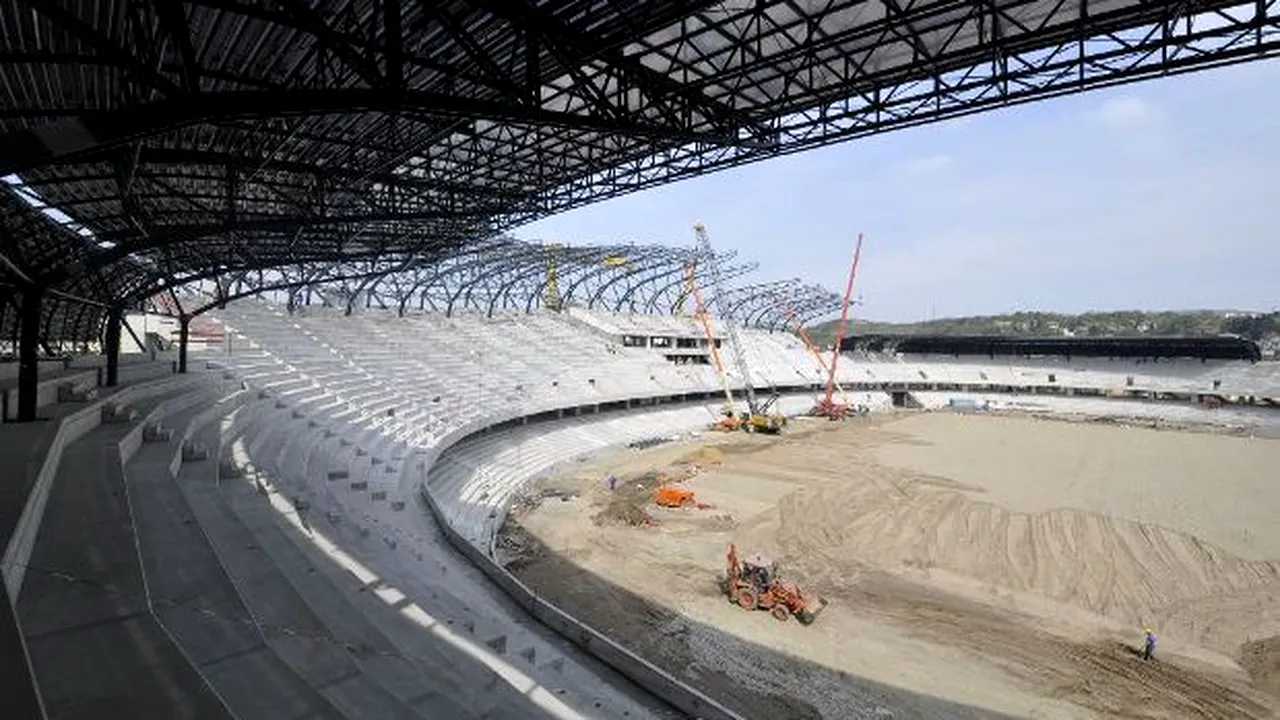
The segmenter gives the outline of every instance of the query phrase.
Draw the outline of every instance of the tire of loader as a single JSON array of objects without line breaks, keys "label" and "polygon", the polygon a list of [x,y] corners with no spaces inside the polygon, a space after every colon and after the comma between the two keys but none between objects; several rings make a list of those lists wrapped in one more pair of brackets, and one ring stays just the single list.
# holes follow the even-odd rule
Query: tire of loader
[{"label": "tire of loader", "polygon": [[756,594],[750,590],[744,589],[739,592],[737,598],[737,604],[742,608],[748,610],[752,610],[756,609],[758,601]]},{"label": "tire of loader", "polygon": [[773,607],[771,611],[772,616],[779,621],[786,622],[790,613],[784,605],[778,604]]},{"label": "tire of loader", "polygon": [[807,626],[812,624],[815,618],[813,614],[806,610],[804,610],[797,614],[797,618],[801,624]]},{"label": "tire of loader", "polygon": [[743,592],[749,590],[748,586],[737,581],[731,582],[724,580],[722,585],[727,586],[727,591],[728,603],[736,605],[739,601],[739,595]]}]

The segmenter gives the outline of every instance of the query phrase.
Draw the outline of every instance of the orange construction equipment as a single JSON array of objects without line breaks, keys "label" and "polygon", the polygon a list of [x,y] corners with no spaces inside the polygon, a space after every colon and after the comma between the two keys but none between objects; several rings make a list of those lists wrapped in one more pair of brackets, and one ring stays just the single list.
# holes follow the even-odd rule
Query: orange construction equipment
[{"label": "orange construction equipment", "polygon": [[833,398],[836,382],[836,375],[842,342],[845,336],[848,319],[848,313],[864,236],[859,232],[842,305],[841,317],[839,321],[832,351],[832,356],[828,371],[828,377],[824,397],[816,403],[810,412],[812,416],[825,417],[831,420],[842,420],[848,415],[851,409],[847,403],[836,403]]},{"label": "orange construction equipment", "polygon": [[729,602],[747,610],[766,610],[776,619],[784,622],[793,614],[802,625],[810,625],[829,603],[821,597],[812,600],[806,597],[799,587],[780,581],[777,563],[764,556],[758,554],[739,560],[735,545],[730,544],[727,552],[725,577],[721,581],[721,590],[726,593]]},{"label": "orange construction equipment", "polygon": [[676,484],[664,484],[658,486],[654,493],[654,501],[658,506],[677,508],[695,503],[694,493],[689,489]]},{"label": "orange construction equipment", "polygon": [[723,418],[711,426],[714,431],[735,431],[740,429],[732,393],[719,351],[719,347],[712,331],[708,317],[708,309],[704,304],[695,280],[696,266],[692,263],[687,263],[684,268],[686,291],[694,300],[694,315],[703,328],[710,355],[727,402],[723,412]]},{"label": "orange construction equipment", "polygon": [[[783,314],[785,318],[795,326],[795,332],[797,336],[803,343],[808,351],[814,358],[821,371],[825,375],[829,373],[829,366],[804,326],[803,322],[794,312],[786,302],[775,294],[773,300]],[[842,386],[837,381],[834,385],[835,390],[839,392],[845,407],[849,408],[851,404]]]}]

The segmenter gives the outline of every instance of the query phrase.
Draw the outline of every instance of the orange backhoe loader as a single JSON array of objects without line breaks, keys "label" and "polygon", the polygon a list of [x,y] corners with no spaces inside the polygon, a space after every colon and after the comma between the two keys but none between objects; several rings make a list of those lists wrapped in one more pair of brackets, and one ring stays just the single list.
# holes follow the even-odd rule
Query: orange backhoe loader
[{"label": "orange backhoe loader", "polygon": [[725,577],[721,581],[721,590],[727,594],[729,602],[747,610],[766,610],[776,619],[784,622],[793,614],[802,625],[810,625],[829,603],[823,598],[808,599],[798,586],[788,584],[780,580],[777,563],[764,556],[758,554],[739,560],[735,545],[730,544],[727,552]]}]

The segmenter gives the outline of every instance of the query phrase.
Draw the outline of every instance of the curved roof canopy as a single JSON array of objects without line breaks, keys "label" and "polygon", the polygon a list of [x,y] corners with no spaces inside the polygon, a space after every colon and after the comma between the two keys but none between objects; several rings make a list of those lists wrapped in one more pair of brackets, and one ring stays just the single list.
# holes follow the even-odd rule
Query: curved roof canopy
[{"label": "curved roof canopy", "polygon": [[[820,0],[636,0],[624,3],[595,0],[15,0],[0,4],[0,193],[1,308],[32,287],[107,304],[136,302],[161,288],[227,273],[329,262],[417,266],[547,214],[684,177],[863,135],[1086,88],[1267,56],[1280,50],[1280,2],[1153,3],[1136,0]],[[64,214],[66,221],[26,208],[33,196]]]}]

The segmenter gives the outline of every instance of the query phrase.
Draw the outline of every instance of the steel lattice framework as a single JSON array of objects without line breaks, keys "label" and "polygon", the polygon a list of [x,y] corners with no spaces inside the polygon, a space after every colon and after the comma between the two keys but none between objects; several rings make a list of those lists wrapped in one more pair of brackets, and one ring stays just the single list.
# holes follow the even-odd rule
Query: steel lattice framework
[{"label": "steel lattice framework", "polygon": [[[1280,51],[1280,0],[1161,2],[1126,0],[641,0],[633,2],[497,0],[13,0],[0,6],[0,173],[11,195],[58,208],[52,235],[7,198],[0,208],[4,328],[13,327],[15,309],[30,304],[45,328],[68,322],[63,337],[87,333],[96,311],[53,309],[73,298],[116,308],[184,283],[246,271],[352,262],[422,271],[460,246],[489,240],[525,222],[580,205],[689,176],[896,128],[1085,89],[1271,56]],[[378,281],[376,298],[398,286]]]},{"label": "steel lattice framework", "polygon": [[805,324],[812,320],[838,312],[841,305],[841,297],[836,293],[818,285],[807,285],[797,279],[744,285],[727,291],[724,304],[728,317],[744,325],[770,330],[783,330],[794,329],[787,313],[792,313],[796,319]]},{"label": "steel lattice framework", "polygon": [[[319,304],[344,308],[348,314],[360,307],[394,310],[402,316],[408,312],[471,313],[530,312],[547,306],[548,290],[554,279],[559,305],[618,312],[671,313],[680,302],[687,265],[695,268],[695,281],[704,282],[706,264],[695,249],[630,245],[577,247],[527,242],[501,237],[460,248],[449,255],[426,262],[415,259],[392,266],[380,261],[336,262],[240,271],[189,285],[176,296],[159,296],[156,310],[173,314],[197,315],[249,295],[265,295],[292,306]],[[719,253],[723,273],[730,277],[740,277],[756,269],[754,263],[732,263],[734,253]]]}]

